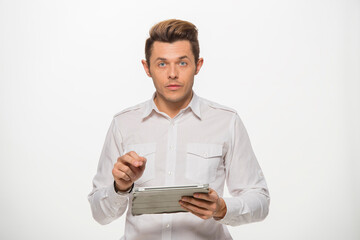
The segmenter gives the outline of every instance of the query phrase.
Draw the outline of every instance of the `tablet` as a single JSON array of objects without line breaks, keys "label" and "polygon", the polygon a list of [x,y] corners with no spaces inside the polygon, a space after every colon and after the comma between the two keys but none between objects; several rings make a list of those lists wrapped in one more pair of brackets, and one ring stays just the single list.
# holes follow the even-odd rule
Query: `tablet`
[{"label": "tablet", "polygon": [[194,193],[209,193],[209,184],[201,184],[199,185],[188,185],[178,186],[156,187],[138,187],[134,189],[132,196],[132,215],[151,214],[172,213],[181,212],[185,212],[187,211],[180,206],[179,201],[182,196],[193,196]]}]

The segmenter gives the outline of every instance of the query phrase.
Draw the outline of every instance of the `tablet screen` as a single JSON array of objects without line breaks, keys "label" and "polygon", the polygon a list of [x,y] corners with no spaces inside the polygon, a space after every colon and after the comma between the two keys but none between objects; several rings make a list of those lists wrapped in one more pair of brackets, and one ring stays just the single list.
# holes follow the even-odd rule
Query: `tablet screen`
[{"label": "tablet screen", "polygon": [[180,206],[179,201],[182,196],[193,196],[194,193],[209,193],[209,184],[202,184],[200,185],[189,185],[177,186],[155,187],[140,187],[134,188],[134,191],[132,195],[132,215],[151,214],[170,213],[183,212],[187,211]]}]

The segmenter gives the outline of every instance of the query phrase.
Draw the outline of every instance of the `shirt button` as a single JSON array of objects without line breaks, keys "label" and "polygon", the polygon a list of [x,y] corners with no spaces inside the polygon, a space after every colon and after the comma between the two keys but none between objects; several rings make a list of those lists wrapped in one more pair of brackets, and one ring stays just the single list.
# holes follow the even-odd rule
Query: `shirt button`
[{"label": "shirt button", "polygon": [[170,147],[170,150],[173,150],[174,148],[174,146],[172,144]]},{"label": "shirt button", "polygon": [[170,224],[168,224],[167,223],[166,228],[169,228],[170,226]]},{"label": "shirt button", "polygon": [[171,175],[173,173],[170,171],[169,170],[168,175]]},{"label": "shirt button", "polygon": [[203,155],[205,158],[209,156],[207,155],[209,154],[205,153]]}]

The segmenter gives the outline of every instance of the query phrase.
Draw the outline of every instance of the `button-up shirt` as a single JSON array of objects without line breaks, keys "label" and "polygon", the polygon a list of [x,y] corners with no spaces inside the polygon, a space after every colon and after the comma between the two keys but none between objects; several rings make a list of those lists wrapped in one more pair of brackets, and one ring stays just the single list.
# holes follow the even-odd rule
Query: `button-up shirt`
[{"label": "button-up shirt", "polygon": [[[123,215],[127,208],[125,231],[122,240],[145,239],[172,239],[176,240],[191,239],[215,240],[222,239],[232,239],[226,225],[234,226],[262,220],[267,216],[270,198],[264,176],[252,149],[247,132],[236,111],[218,104],[199,97],[194,93],[190,103],[173,118],[158,110],[154,102],[155,92],[152,99],[125,110],[115,115],[108,131],[96,174],[93,180],[93,189],[88,197],[94,219],[101,224],[107,224]],[[135,187],[188,185],[189,184],[208,184],[221,198],[223,194],[225,181],[231,197],[224,197],[227,209],[226,215],[220,220],[210,219],[204,220],[188,212],[168,214],[148,214],[133,216],[131,212],[131,194],[115,192],[113,182],[112,169],[118,158],[131,150],[147,159],[145,171],[141,177],[135,183]]]}]

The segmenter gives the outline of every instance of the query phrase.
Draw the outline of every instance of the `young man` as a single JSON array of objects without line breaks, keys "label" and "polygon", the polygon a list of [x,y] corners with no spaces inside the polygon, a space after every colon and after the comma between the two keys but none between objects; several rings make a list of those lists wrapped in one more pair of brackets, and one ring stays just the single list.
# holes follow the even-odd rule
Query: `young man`
[{"label": "young man", "polygon": [[[207,239],[232,239],[225,225],[238,225],[262,220],[267,216],[269,207],[269,195],[264,177],[254,154],[246,131],[237,113],[233,110],[197,96],[192,89],[194,77],[201,69],[204,60],[199,57],[199,47],[196,27],[189,22],[172,19],[158,23],[152,27],[145,49],[146,60],[141,60],[146,73],[152,79],[156,90],[151,100],[127,109],[115,115],[109,129],[99,163],[97,173],[93,180],[93,190],[88,197],[95,220],[102,224],[107,224],[120,217],[127,208],[125,234],[122,239]],[[209,183],[211,189],[208,194],[196,194],[192,197],[183,197],[179,204],[189,212],[169,214],[146,214],[133,217],[129,205],[131,192],[134,186],[168,186]],[[232,197],[223,199],[223,190],[225,181]]]}]

